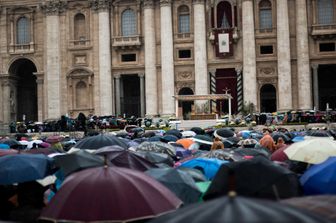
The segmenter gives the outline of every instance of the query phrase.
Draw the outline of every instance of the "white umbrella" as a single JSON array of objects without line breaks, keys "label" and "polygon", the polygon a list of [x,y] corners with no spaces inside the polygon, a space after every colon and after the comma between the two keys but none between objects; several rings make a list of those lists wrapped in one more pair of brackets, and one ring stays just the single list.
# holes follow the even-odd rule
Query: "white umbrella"
[{"label": "white umbrella", "polygon": [[336,142],[328,138],[324,138],[320,137],[319,138],[309,139],[299,142],[297,142],[291,145],[284,151],[290,160],[300,161],[312,164],[316,164],[321,163],[327,159],[331,156],[336,156]]}]

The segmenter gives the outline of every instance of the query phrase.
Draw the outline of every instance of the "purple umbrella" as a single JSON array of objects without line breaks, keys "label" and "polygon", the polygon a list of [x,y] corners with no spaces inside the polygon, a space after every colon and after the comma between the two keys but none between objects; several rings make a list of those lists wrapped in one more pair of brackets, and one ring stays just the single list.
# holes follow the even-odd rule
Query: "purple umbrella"
[{"label": "purple umbrella", "polygon": [[152,178],[141,172],[124,168],[112,167],[98,167],[84,170],[70,175],[64,182],[62,186],[55,196],[41,214],[41,219],[69,221],[127,221],[151,218],[155,217],[164,213],[172,211],[179,207],[182,203],[171,191]]}]

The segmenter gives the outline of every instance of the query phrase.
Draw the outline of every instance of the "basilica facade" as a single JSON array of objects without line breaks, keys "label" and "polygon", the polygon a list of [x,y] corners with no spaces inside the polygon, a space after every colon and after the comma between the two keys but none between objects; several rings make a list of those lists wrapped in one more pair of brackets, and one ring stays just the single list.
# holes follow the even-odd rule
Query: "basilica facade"
[{"label": "basilica facade", "polygon": [[[98,115],[122,115],[151,116],[176,114],[179,110],[184,115],[191,111],[192,102],[175,102],[174,95],[200,95],[229,93],[232,97],[231,108],[233,113],[237,113],[249,105],[260,112],[286,111],[294,109],[310,110],[314,108],[324,110],[328,104],[330,108],[336,109],[336,0],[14,0],[0,0],[0,121],[4,123],[25,120],[41,121],[49,119],[57,119],[62,115],[77,116],[79,112]],[[210,103],[209,108],[225,112],[227,101]]]}]

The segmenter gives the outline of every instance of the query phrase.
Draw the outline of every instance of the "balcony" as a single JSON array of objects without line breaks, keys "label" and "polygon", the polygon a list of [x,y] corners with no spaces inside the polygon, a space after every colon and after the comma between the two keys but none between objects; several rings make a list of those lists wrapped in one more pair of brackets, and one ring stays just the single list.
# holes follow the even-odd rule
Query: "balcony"
[{"label": "balcony", "polygon": [[141,38],[138,34],[137,36],[116,36],[112,37],[112,47],[116,48],[120,50],[129,49],[138,49],[140,48],[142,43],[141,42]]},{"label": "balcony", "polygon": [[91,43],[90,39],[81,38],[78,40],[70,40],[69,43],[68,47],[71,51],[72,50],[89,49],[91,47]]},{"label": "balcony", "polygon": [[35,51],[34,46],[35,44],[31,42],[32,43],[22,44],[10,44],[9,47],[9,53],[12,54],[25,54],[34,53]]},{"label": "balcony", "polygon": [[312,25],[311,30],[311,34],[314,39],[325,39],[332,38],[336,37],[336,25],[335,23],[333,24],[322,25],[320,24]]}]

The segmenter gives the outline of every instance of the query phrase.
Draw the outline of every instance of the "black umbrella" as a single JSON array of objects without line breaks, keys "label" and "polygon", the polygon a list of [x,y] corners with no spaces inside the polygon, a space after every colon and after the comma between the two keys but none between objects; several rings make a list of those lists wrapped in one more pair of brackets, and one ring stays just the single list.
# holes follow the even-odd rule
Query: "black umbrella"
[{"label": "black umbrella", "polygon": [[309,212],[292,207],[281,203],[268,200],[256,199],[242,197],[226,196],[210,201],[191,205],[180,209],[172,213],[161,216],[149,222],[152,223],[159,223],[163,222],[168,223],[182,223],[191,222],[195,223],[214,222],[218,223],[222,222],[235,223],[277,223],[281,222],[286,223],[327,223],[329,221],[322,218]]},{"label": "black umbrella", "polygon": [[214,132],[214,136],[216,137],[223,138],[227,138],[235,136],[234,130],[233,132],[231,129],[227,128],[220,128],[222,129],[218,129]]},{"label": "black umbrella", "polygon": [[285,133],[279,132],[273,132],[272,135],[271,135],[274,141],[277,142],[280,137],[287,143],[291,142],[291,138],[286,135]]},{"label": "black umbrella", "polygon": [[118,150],[120,151],[115,151],[108,153],[107,158],[111,163],[113,165],[119,167],[123,167],[127,168],[141,171],[145,171],[152,168],[157,168],[157,166],[144,158],[138,155],[133,152],[126,150]]},{"label": "black umbrella", "polygon": [[267,158],[269,158],[270,154],[266,149],[260,148],[259,149],[253,148],[239,148],[234,150],[235,153],[240,155],[243,156],[250,156],[257,157],[261,156]]},{"label": "black umbrella", "polygon": [[190,130],[194,132],[198,135],[204,135],[205,134],[205,130],[201,129],[203,128],[197,127],[192,127]]},{"label": "black umbrella", "polygon": [[137,154],[149,161],[157,165],[160,164],[166,164],[169,166],[173,166],[174,164],[174,162],[172,158],[167,154],[154,152],[152,151],[136,151]]},{"label": "black umbrella", "polygon": [[269,160],[261,157],[256,157],[250,160],[246,160],[224,164],[219,169],[203,199],[206,200],[219,197],[227,194],[229,190],[234,189],[239,195],[260,198],[276,199],[283,198],[288,198],[301,195],[300,183],[296,174],[285,168],[275,164]]},{"label": "black umbrella", "polygon": [[201,155],[201,157],[214,158],[221,159],[219,160],[237,161],[242,160],[244,155],[242,155],[238,153],[231,149],[225,149],[227,148],[223,149],[211,151],[205,154]]},{"label": "black umbrella", "polygon": [[174,147],[166,143],[160,142],[142,142],[137,148],[138,151],[151,151],[160,153],[164,153],[169,155],[173,157],[176,155],[176,151],[175,151]]},{"label": "black umbrella", "polygon": [[182,134],[179,130],[175,129],[171,129],[167,131],[166,131],[165,135],[173,135],[177,137],[178,139],[182,138]]},{"label": "black umbrella", "polygon": [[88,137],[85,138],[76,143],[77,144],[73,147],[76,148],[81,149],[96,150],[103,147],[107,146],[118,145],[122,147],[123,148],[127,149],[127,144],[122,140],[115,136],[106,134],[99,134],[99,135]]},{"label": "black umbrella", "polygon": [[201,195],[201,193],[198,188],[193,179],[193,178],[186,173],[177,169],[169,168],[158,168],[156,169],[152,169],[145,172],[147,174],[158,181],[164,185],[169,189],[179,198],[185,203],[183,204],[189,204],[194,203],[198,201]]},{"label": "black umbrella", "polygon": [[147,131],[141,136],[148,138],[152,137],[156,135],[154,131]]},{"label": "black umbrella", "polygon": [[115,146],[109,146],[103,147],[95,151],[94,154],[99,155],[108,155],[110,153],[118,151],[122,151],[125,150],[125,149],[117,145],[113,145]]},{"label": "black umbrella", "polygon": [[306,134],[307,136],[322,137],[331,137],[331,136],[327,131],[323,130],[311,130],[306,132],[308,133]]},{"label": "black umbrella", "polygon": [[55,156],[54,159],[56,164],[63,172],[65,176],[67,176],[74,172],[85,169],[99,166],[103,166],[105,162],[104,161],[103,157],[95,155],[85,151],[86,150],[80,150],[76,152],[68,154]]},{"label": "black umbrella", "polygon": [[203,173],[199,170],[194,168],[181,167],[177,168],[181,171],[182,171],[188,174],[193,178],[195,182],[203,182],[207,181],[207,180]]},{"label": "black umbrella", "polygon": [[0,142],[2,144],[6,144],[10,146],[10,148],[18,148],[22,146],[17,140],[13,139],[1,139]]}]

